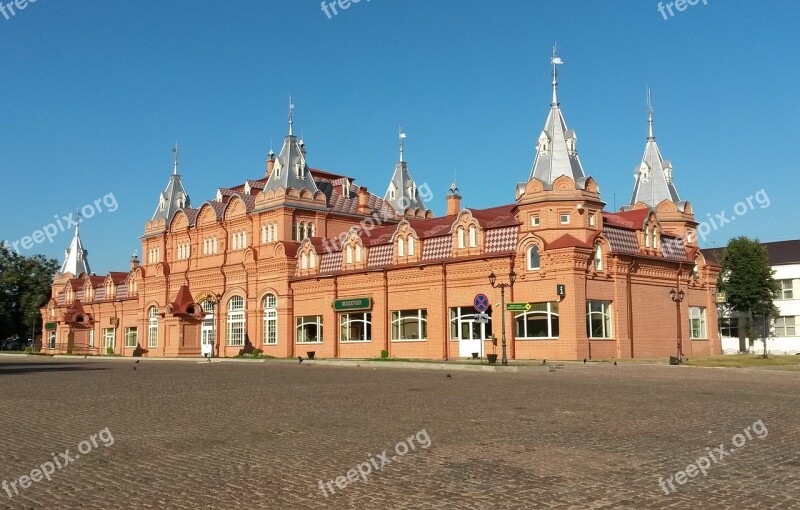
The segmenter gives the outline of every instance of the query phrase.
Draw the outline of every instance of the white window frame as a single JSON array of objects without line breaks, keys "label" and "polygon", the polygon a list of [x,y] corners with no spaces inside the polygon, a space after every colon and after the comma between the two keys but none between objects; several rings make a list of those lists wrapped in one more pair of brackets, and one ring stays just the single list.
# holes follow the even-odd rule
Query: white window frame
[{"label": "white window frame", "polygon": [[138,327],[125,327],[125,348],[127,349],[134,348],[138,347]]},{"label": "white window frame", "polygon": [[[395,310],[391,312],[391,338],[393,342],[424,342],[428,340],[427,317],[427,309],[409,309],[407,310]],[[416,320],[416,330],[420,338],[406,338],[403,336],[405,324],[413,324]]]},{"label": "white window frame", "polygon": [[[557,302],[545,302],[541,303],[530,303],[531,310],[516,313],[514,317],[514,321],[513,325],[515,333],[515,338],[519,340],[529,340],[558,339],[560,334],[560,320],[559,307]],[[547,336],[532,336],[528,331],[528,316],[542,316],[546,318],[547,322]],[[542,305],[546,305],[546,309],[542,310],[538,309]],[[520,319],[522,321],[520,329],[518,322]]]},{"label": "white window frame", "polygon": [[780,291],[780,295],[779,299],[785,300],[790,299],[794,299],[793,294],[794,289],[793,286],[793,279],[785,279],[783,280],[779,280],[780,287],[781,287]]},{"label": "white window frame", "polygon": [[[295,319],[296,329],[295,327],[296,337],[296,343],[301,345],[316,344],[322,344],[324,339],[324,329],[323,316],[319,315],[312,316],[297,316]],[[308,325],[314,325],[317,329],[317,340],[309,341],[305,339],[305,333],[302,328]]]},{"label": "white window frame", "polygon": [[459,226],[457,229],[458,244],[458,248],[461,249],[465,248],[465,232],[463,227]]},{"label": "white window frame", "polygon": [[[475,317],[478,313],[474,307],[468,306],[450,307],[449,314],[450,319],[449,324],[450,329],[449,333],[451,341],[470,340],[477,340],[481,338],[485,340],[490,339],[493,333],[493,324],[491,310],[486,313],[489,317],[489,321],[485,323],[479,323],[475,321]],[[470,338],[465,338],[463,335],[465,325],[469,328],[470,334]],[[479,335],[473,328],[480,329]]]},{"label": "white window frame", "polygon": [[596,243],[594,248],[593,257],[593,261],[594,269],[599,272],[603,270],[603,251],[601,243]]},{"label": "white window frame", "polygon": [[[587,303],[586,313],[587,331],[587,337],[590,339],[613,339],[613,320],[612,307],[613,303],[609,301],[589,300]],[[595,320],[599,319],[602,323],[600,335],[595,335],[592,327]],[[599,310],[592,307],[599,305]]]},{"label": "white window frame", "polygon": [[[562,225],[569,225],[571,221],[571,215],[568,213],[560,213],[560,218],[559,218],[561,226]],[[566,222],[565,220],[566,217]]]},{"label": "white window frame", "polygon": [[477,230],[475,226],[471,225],[469,228],[469,246],[473,248],[478,246],[477,245]]},{"label": "white window frame", "polygon": [[246,328],[245,305],[245,299],[241,296],[233,296],[228,300],[227,330],[226,341],[228,346],[236,347],[245,345]]},{"label": "white window frame", "polygon": [[158,348],[158,318],[157,307],[151,306],[148,310],[148,348]]},{"label": "white window frame", "polygon": [[695,340],[695,339],[702,340],[708,339],[707,324],[706,307],[689,306],[689,327],[690,339]]},{"label": "white window frame", "polygon": [[[532,245],[527,252],[527,262],[528,270],[537,271],[541,269],[541,255],[538,245]],[[533,256],[534,250],[536,253],[536,258],[538,259],[538,263],[534,265],[533,260]]]},{"label": "white window frame", "polygon": [[536,227],[540,226],[540,219],[539,215],[532,215],[530,218],[530,223],[531,227]]},{"label": "white window frame", "polygon": [[263,325],[264,329],[263,334],[263,345],[277,345],[278,322],[277,295],[270,293],[264,297],[263,304]]},{"label": "white window frame", "polygon": [[[352,313],[339,313],[339,319],[340,337],[339,339],[341,343],[368,343],[372,341],[372,312],[354,312]],[[357,339],[349,338],[349,335],[345,333],[349,330],[347,326],[351,323],[363,323],[363,334],[361,339]]]},{"label": "white window frame", "polygon": [[777,318],[776,318],[774,326],[774,333],[776,337],[784,338],[785,337],[793,337],[797,336],[797,321],[795,316],[782,316]]},{"label": "white window frame", "polygon": [[405,243],[403,238],[398,238],[398,256],[401,257],[405,256]]}]

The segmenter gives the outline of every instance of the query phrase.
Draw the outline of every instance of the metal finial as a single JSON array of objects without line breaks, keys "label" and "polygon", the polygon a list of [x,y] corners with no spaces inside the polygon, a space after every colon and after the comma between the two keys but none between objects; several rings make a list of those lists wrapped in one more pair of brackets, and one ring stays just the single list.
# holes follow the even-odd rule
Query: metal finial
[{"label": "metal finial", "polygon": [[655,140],[654,134],[653,121],[653,110],[651,96],[651,90],[648,86],[648,115],[649,135],[648,140]]},{"label": "metal finial", "polygon": [[289,136],[293,136],[293,111],[295,107],[292,96],[290,94],[289,109]]},{"label": "metal finial", "polygon": [[553,67],[552,76],[553,74],[553,79],[552,83],[553,87],[553,97],[551,105],[553,107],[559,106],[557,94],[557,77],[558,75],[557,66],[564,63],[562,59],[557,56],[557,47],[554,43],[552,56],[551,61]]},{"label": "metal finial", "polygon": [[406,137],[406,135],[401,125],[399,128],[399,139],[400,159],[400,163],[404,162],[404,140]]},{"label": "metal finial", "polygon": [[172,151],[174,155],[174,169],[173,174],[176,175],[178,174],[179,152],[178,144],[176,140],[176,143],[172,150]]}]

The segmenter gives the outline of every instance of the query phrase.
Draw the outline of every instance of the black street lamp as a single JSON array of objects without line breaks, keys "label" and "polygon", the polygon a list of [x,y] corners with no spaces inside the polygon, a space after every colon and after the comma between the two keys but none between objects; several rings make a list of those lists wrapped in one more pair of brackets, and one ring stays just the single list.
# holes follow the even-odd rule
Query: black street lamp
[{"label": "black street lamp", "polygon": [[683,355],[682,352],[682,340],[681,317],[681,303],[685,297],[685,292],[682,290],[671,289],[670,292],[671,299],[676,303],[677,321],[677,359],[679,364],[682,360]]},{"label": "black street lamp", "polygon": [[501,283],[497,284],[497,278],[493,271],[490,273],[489,278],[490,283],[493,288],[500,288],[501,292],[501,313],[502,335],[502,359],[501,361],[503,365],[508,365],[506,346],[505,306],[505,301],[504,296],[506,287],[513,287],[516,279],[516,274],[512,269],[509,275],[509,279],[510,283]]}]

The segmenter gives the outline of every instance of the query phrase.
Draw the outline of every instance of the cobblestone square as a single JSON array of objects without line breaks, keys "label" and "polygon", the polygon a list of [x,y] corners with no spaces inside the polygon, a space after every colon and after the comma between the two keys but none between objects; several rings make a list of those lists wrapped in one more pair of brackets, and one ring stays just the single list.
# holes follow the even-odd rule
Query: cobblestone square
[{"label": "cobblestone square", "polygon": [[[83,508],[87,509],[206,508],[460,508],[710,508],[800,508],[798,372],[633,365],[585,365],[568,363],[558,370],[501,374],[355,367],[330,367],[274,361],[255,363],[135,360],[50,359],[0,356],[0,431],[0,479],[16,486],[0,492],[0,509]],[[69,449],[74,460],[51,475],[22,489],[18,479]],[[681,485],[677,473],[722,444],[732,452]],[[769,434],[731,440],[761,419]],[[658,480],[672,477],[675,490],[667,495]],[[107,428],[114,444],[99,443],[97,433]],[[370,465],[370,474],[354,476],[352,470]]]}]

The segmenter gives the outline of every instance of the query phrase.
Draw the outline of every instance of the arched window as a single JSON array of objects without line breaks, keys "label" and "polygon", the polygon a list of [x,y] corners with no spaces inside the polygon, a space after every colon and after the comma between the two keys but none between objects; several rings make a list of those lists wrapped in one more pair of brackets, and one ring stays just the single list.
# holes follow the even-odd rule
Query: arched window
[{"label": "arched window", "polygon": [[309,222],[307,228],[307,235],[309,238],[314,237],[314,224],[313,222]]},{"label": "arched window", "polygon": [[346,263],[351,264],[349,263],[353,263],[353,249],[351,245],[346,246]]},{"label": "arched window", "polygon": [[263,317],[264,327],[264,338],[263,343],[266,345],[273,345],[277,344],[277,322],[278,318],[277,305],[277,297],[273,294],[267,294],[264,299]]},{"label": "arched window", "polygon": [[300,222],[299,233],[299,238],[298,240],[302,241],[306,236],[307,238],[307,232],[306,223],[304,222]]},{"label": "arched window", "polygon": [[408,241],[408,251],[409,255],[414,255],[415,253],[415,240],[413,237],[409,236]]},{"label": "arched window", "polygon": [[274,241],[278,241],[278,224],[276,223],[273,224],[273,229],[272,240]]},{"label": "arched window", "polygon": [[218,246],[217,239],[215,236],[212,240],[212,253],[215,254],[218,252]]},{"label": "arched window", "polygon": [[465,233],[463,227],[458,227],[457,231],[458,241],[458,248],[464,248],[465,246]]},{"label": "arched window", "polygon": [[651,230],[649,227],[646,229],[645,236],[645,247],[650,249],[651,245]]},{"label": "arched window", "polygon": [[399,238],[398,241],[398,256],[405,256],[405,243],[403,238]]},{"label": "arched window", "polygon": [[360,246],[356,245],[355,250],[355,262],[360,263],[362,259],[362,249],[364,249]]},{"label": "arched window", "polygon": [[309,253],[309,266],[312,270],[313,269],[315,268],[315,264],[316,256],[314,253]]},{"label": "arched window", "polygon": [[304,270],[308,269],[308,254],[304,252],[301,256],[301,269]]},{"label": "arched window", "polygon": [[244,231],[241,233],[242,237],[241,248],[247,248],[248,244],[248,236],[246,231]]},{"label": "arched window", "polygon": [[541,265],[539,250],[538,246],[534,245],[534,246],[530,247],[528,251],[528,270],[539,270]]},{"label": "arched window", "polygon": [[228,301],[227,336],[227,344],[230,346],[243,346],[245,338],[245,312],[244,299],[240,296],[234,296]]},{"label": "arched window", "polygon": [[238,249],[238,237],[237,233],[233,233],[231,239],[231,246],[232,250],[234,250]]},{"label": "arched window", "polygon": [[469,239],[470,247],[477,247],[477,230],[475,226],[471,225],[469,228]]},{"label": "arched window", "polygon": [[657,228],[653,229],[652,237],[653,235],[652,244],[653,248],[658,249],[659,233]]},{"label": "arched window", "polygon": [[603,256],[601,244],[597,243],[594,250],[594,266],[596,271],[603,271]]},{"label": "arched window", "polygon": [[148,309],[148,348],[154,348],[158,346],[158,324],[157,307],[153,306]]},{"label": "arched window", "polygon": [[262,244],[268,242],[269,240],[270,228],[267,224],[263,224],[262,226],[261,233],[261,240]]}]

